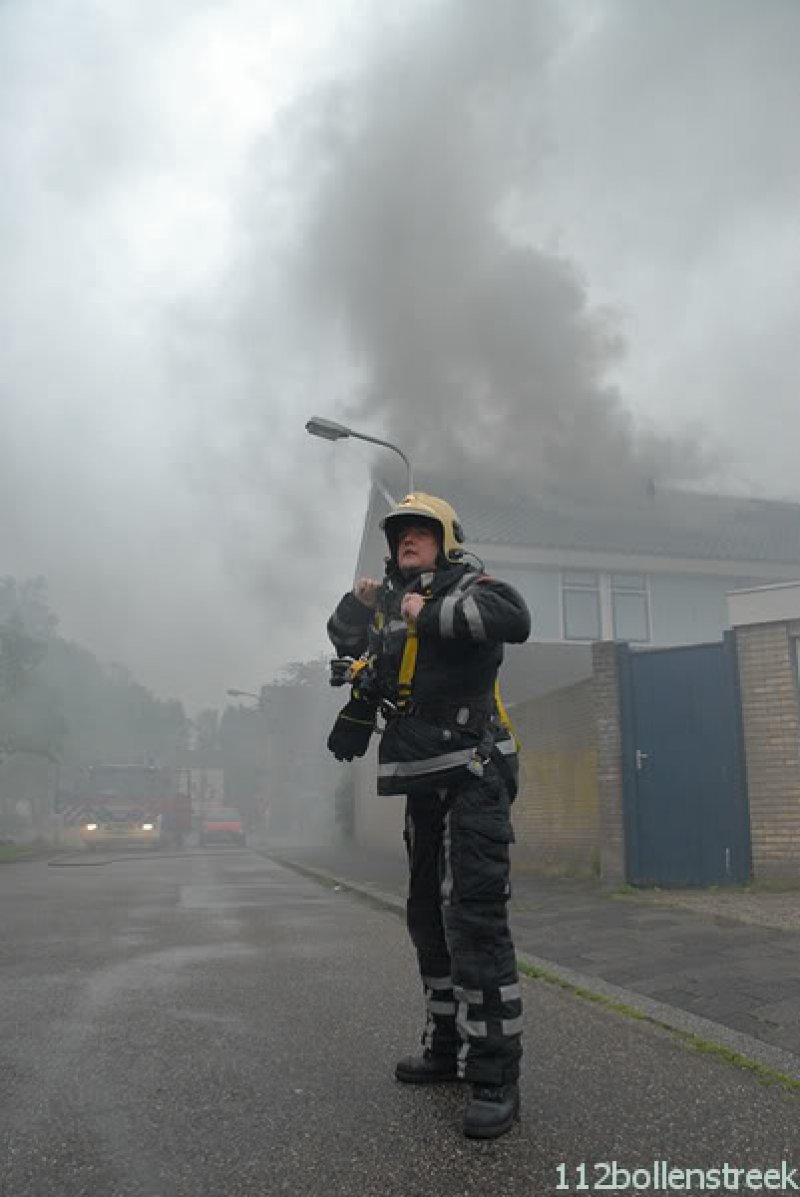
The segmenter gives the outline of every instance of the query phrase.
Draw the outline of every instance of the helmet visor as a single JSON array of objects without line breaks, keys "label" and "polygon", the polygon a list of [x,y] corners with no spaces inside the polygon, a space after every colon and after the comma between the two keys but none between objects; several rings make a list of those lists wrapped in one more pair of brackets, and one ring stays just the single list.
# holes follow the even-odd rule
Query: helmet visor
[{"label": "helmet visor", "polygon": [[438,520],[428,517],[411,513],[402,513],[400,514],[387,516],[383,522],[383,528],[393,556],[396,556],[398,544],[402,532],[409,528],[421,528],[434,534],[441,550],[443,542],[443,530]]}]

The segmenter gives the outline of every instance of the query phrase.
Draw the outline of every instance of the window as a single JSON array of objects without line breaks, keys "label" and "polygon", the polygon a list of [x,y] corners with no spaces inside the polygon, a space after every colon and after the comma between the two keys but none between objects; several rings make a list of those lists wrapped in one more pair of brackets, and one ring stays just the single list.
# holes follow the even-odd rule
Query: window
[{"label": "window", "polygon": [[585,571],[565,571],[562,576],[562,593],[564,638],[568,640],[599,640],[601,635],[600,579],[598,574]]},{"label": "window", "polygon": [[611,574],[611,598],[614,640],[644,643],[650,640],[650,626],[647,579],[644,575],[630,574]]},{"label": "window", "polygon": [[638,574],[596,572],[585,570],[563,570],[561,577],[561,587],[563,638],[570,641],[616,640],[637,643],[648,643],[652,641],[649,583],[646,575]]}]

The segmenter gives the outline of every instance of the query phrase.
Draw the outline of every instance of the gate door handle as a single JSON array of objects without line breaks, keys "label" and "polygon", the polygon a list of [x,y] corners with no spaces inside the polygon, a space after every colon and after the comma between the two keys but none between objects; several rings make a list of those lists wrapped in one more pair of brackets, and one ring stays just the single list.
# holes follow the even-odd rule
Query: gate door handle
[{"label": "gate door handle", "polygon": [[635,763],[637,771],[642,771],[645,763],[648,760],[649,754],[637,748],[635,754]]}]

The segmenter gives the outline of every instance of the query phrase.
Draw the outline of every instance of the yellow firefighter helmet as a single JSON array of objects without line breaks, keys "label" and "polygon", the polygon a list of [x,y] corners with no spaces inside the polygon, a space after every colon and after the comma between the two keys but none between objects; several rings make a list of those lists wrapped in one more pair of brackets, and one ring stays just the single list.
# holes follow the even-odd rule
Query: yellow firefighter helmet
[{"label": "yellow firefighter helmet", "polygon": [[462,550],[458,547],[464,543],[464,533],[457,514],[453,508],[447,501],[423,492],[413,492],[403,498],[381,522],[381,527],[386,536],[392,558],[396,561],[397,547],[400,529],[405,524],[415,523],[434,524],[440,536],[443,556],[449,561],[457,561],[462,555]]}]

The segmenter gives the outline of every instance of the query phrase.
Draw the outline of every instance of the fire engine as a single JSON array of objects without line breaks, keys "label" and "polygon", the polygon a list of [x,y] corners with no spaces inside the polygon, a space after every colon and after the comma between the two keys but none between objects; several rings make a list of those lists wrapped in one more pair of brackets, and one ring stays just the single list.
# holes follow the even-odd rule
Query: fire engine
[{"label": "fire engine", "polygon": [[89,770],[89,793],[81,809],[80,838],[90,851],[103,846],[180,847],[192,824],[191,795],[178,791],[178,775],[172,770],[152,764],[97,764]]}]

